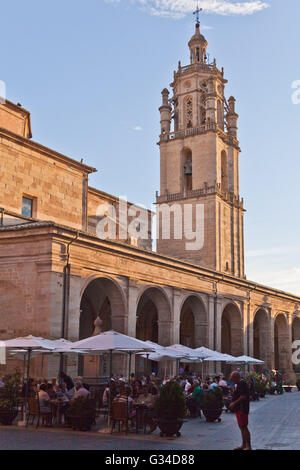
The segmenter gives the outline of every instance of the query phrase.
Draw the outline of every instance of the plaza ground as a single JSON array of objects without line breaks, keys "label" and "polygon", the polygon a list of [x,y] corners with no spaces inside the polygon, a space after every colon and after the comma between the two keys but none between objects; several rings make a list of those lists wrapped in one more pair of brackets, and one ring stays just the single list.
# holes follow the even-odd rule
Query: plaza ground
[{"label": "plaza ground", "polygon": [[[27,449],[62,450],[125,450],[129,451],[142,450],[230,450],[240,444],[240,434],[236,424],[235,415],[228,413],[223,413],[221,423],[206,423],[204,419],[188,420],[182,429],[182,437],[169,439],[159,437],[158,431],[152,435],[136,434],[125,435],[116,433],[107,435],[96,433],[82,433],[65,430],[50,429],[50,430],[30,428],[26,429],[14,427],[0,427],[0,450],[23,450]],[[282,396],[270,396],[255,403],[251,404],[250,425],[254,449],[273,450],[300,450],[300,393],[294,390],[293,393],[286,393]]]}]

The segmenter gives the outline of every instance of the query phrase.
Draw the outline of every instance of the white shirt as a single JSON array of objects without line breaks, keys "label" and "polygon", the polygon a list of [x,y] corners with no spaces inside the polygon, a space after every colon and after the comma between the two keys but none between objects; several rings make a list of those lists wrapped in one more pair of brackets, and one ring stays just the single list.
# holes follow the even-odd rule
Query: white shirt
[{"label": "white shirt", "polygon": [[185,392],[188,393],[188,392],[192,387],[192,385],[188,382],[186,382],[185,388]]},{"label": "white shirt", "polygon": [[41,409],[48,408],[50,409],[50,398],[48,394],[48,393],[43,390],[40,390],[38,393],[39,400]]},{"label": "white shirt", "polygon": [[212,390],[216,387],[218,387],[218,383],[217,385],[214,381],[209,387],[209,390]]},{"label": "white shirt", "polygon": [[221,379],[219,382],[219,386],[222,387],[227,387],[227,382],[225,380]]},{"label": "white shirt", "polygon": [[83,387],[82,386],[79,390],[78,389],[74,395],[74,398],[83,397],[87,398],[90,394],[90,392],[86,389]]},{"label": "white shirt", "polygon": [[108,403],[109,392],[109,388],[106,388],[104,391],[102,401],[102,402],[105,407]]}]

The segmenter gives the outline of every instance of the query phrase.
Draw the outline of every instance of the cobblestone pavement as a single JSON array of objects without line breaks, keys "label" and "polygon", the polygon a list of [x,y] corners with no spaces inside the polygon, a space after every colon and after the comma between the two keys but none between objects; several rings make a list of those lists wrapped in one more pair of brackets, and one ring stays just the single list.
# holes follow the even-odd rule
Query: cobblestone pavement
[{"label": "cobblestone pavement", "polygon": [[[116,433],[112,436],[97,433],[83,433],[61,430],[48,430],[31,428],[27,429],[14,427],[9,428],[0,427],[0,449],[5,450],[27,449],[64,450],[167,450],[229,450],[240,444],[240,435],[234,415],[224,412],[221,423],[206,423],[204,419],[189,420],[182,428],[182,437],[170,439],[162,438],[157,431],[154,435],[134,434],[125,435]],[[277,450],[289,450],[300,449],[300,393],[295,391],[291,394],[287,393],[282,396],[270,396],[255,403],[251,404],[250,425],[254,449]]]}]

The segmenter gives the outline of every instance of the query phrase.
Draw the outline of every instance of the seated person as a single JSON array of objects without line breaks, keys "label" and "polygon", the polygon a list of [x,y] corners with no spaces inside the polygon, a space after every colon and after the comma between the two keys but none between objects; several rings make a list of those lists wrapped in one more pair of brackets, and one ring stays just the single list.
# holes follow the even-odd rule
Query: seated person
[{"label": "seated person", "polygon": [[229,393],[229,388],[226,381],[223,379],[225,378],[221,379],[220,379],[218,383],[218,386],[222,389],[224,396],[227,396]]},{"label": "seated person", "polygon": [[[29,378],[28,383],[28,397],[34,397],[35,395],[35,391],[34,380],[31,378]],[[25,398],[27,386],[26,381],[25,381],[22,386],[21,396]]]},{"label": "seated person", "polygon": [[125,386],[125,383],[124,385],[122,384],[119,389],[119,393],[117,397],[114,398],[113,402],[124,403],[128,402],[129,408],[133,402],[133,400],[131,396],[130,397],[131,392],[130,388]]},{"label": "seated person", "polygon": [[218,387],[219,377],[215,377],[214,379],[209,386],[209,390],[213,390],[214,388]]},{"label": "seated person", "polygon": [[188,378],[187,380],[186,378],[185,389],[185,394],[188,395],[191,391],[192,387],[192,383],[190,382],[192,382],[190,378]]},{"label": "seated person", "polygon": [[66,374],[66,373],[62,371],[60,375],[61,378],[63,382],[66,386],[67,390],[70,391],[74,388],[74,383],[71,377]]},{"label": "seated person", "polygon": [[144,405],[148,407],[153,407],[153,395],[152,395],[149,393],[147,385],[144,385],[141,390],[141,392],[137,398],[135,399],[135,403],[140,405]]},{"label": "seated person", "polygon": [[104,407],[108,407],[109,397],[109,386],[107,386],[104,391],[102,397],[102,404]]},{"label": "seated person", "polygon": [[196,382],[195,386],[196,385],[193,390],[192,397],[194,398],[196,406],[197,413],[201,418],[201,405],[203,393],[203,390],[200,384],[195,381]]},{"label": "seated person", "polygon": [[53,385],[53,390],[56,392],[59,386],[57,383],[57,379],[56,378],[52,378],[51,381],[52,387]]},{"label": "seated person", "polygon": [[40,389],[38,393],[39,405],[41,414],[45,416],[46,418],[46,426],[51,426],[51,405],[50,398],[47,392],[47,385],[45,384],[40,384]]},{"label": "seated person", "polygon": [[71,397],[68,391],[66,390],[65,385],[61,385],[61,386],[57,388],[57,399],[64,402],[65,403],[69,403]]},{"label": "seated person", "polygon": [[90,396],[90,392],[85,388],[84,387],[82,383],[82,382],[77,381],[75,384],[75,390],[76,390],[74,395],[73,400],[79,397],[89,398]]},{"label": "seated person", "polygon": [[[61,402],[60,407],[61,405],[61,413],[64,415],[70,406],[70,396],[69,392],[66,391],[65,386],[66,385],[61,385],[63,386],[57,387],[57,399]],[[55,406],[54,405],[55,413],[57,412],[57,407]]]},{"label": "seated person", "polygon": [[219,387],[224,387],[224,388],[228,386],[226,380],[225,382],[224,378],[220,378],[219,383],[218,382]]},{"label": "seated person", "polygon": [[149,393],[153,396],[157,396],[159,393],[158,387],[157,386],[155,382],[153,381],[151,381],[148,387],[148,389]]},{"label": "seated person", "polygon": [[144,405],[147,409],[144,410],[144,419],[146,424],[149,424],[151,434],[155,430],[157,426],[154,419],[154,413],[153,406],[154,408],[155,395],[150,394],[147,385],[143,385],[141,392],[137,399],[136,399],[134,403],[138,405]]},{"label": "seated person", "polygon": [[56,391],[55,391],[52,383],[48,383],[46,386],[46,390],[51,400],[57,399],[56,398],[57,396]]},{"label": "seated person", "polygon": [[186,402],[188,411],[191,418],[195,418],[198,416],[198,412],[197,403],[194,396],[193,395],[194,388],[196,388],[196,383],[195,385],[193,384],[189,390],[189,391],[187,395],[187,400]]},{"label": "seated person", "polygon": [[[128,419],[132,419],[132,425],[135,418],[135,413],[133,414],[131,410],[132,406],[133,400],[131,396],[131,391],[130,387],[126,387],[125,384],[121,384],[120,388],[119,389],[119,394],[113,399],[113,403],[122,403],[127,404]],[[127,422],[122,422],[124,430],[126,430],[127,424]]]}]

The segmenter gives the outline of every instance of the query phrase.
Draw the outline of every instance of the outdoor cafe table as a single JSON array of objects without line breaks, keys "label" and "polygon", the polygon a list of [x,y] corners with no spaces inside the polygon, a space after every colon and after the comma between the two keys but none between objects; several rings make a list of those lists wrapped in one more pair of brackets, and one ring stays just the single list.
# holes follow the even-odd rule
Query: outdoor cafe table
[{"label": "outdoor cafe table", "polygon": [[147,418],[148,417],[148,413],[154,409],[145,405],[146,404],[136,403],[138,404],[134,404],[133,406],[136,412],[136,432],[138,435],[139,431],[140,425],[144,426],[145,425],[145,421]]},{"label": "outdoor cafe table", "polygon": [[69,402],[68,401],[57,399],[53,399],[55,400],[51,400],[52,411],[53,409],[54,411],[56,407],[56,426],[63,426],[62,419],[63,409],[63,405],[64,405]]}]

